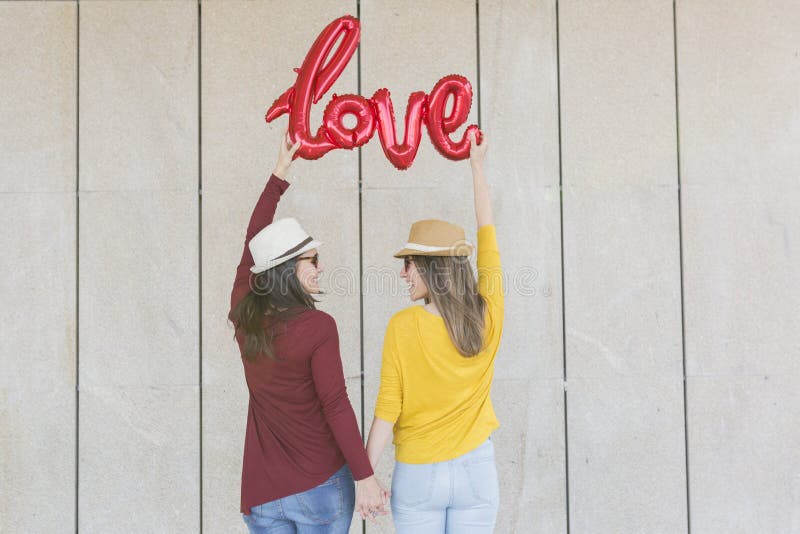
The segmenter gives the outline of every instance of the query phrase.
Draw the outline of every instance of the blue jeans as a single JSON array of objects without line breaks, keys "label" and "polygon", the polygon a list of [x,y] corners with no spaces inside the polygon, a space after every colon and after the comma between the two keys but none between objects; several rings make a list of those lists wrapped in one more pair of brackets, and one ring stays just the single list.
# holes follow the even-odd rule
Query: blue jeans
[{"label": "blue jeans", "polygon": [[326,481],[312,489],[252,507],[250,515],[242,515],[251,534],[346,534],[349,530],[353,515],[355,499],[355,490],[353,478],[348,466],[344,466]]},{"label": "blue jeans", "polygon": [[491,438],[477,448],[457,458],[447,461],[429,464],[411,464],[396,462],[392,485],[391,507],[397,534],[475,534],[492,533],[495,525],[499,500],[498,478],[494,458],[494,447]]}]

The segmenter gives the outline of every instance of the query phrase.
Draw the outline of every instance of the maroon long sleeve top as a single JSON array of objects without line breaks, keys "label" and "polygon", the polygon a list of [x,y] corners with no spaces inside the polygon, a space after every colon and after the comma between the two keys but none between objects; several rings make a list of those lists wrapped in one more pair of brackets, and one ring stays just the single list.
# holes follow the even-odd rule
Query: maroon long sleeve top
[{"label": "maroon long sleeve top", "polygon": [[[251,507],[313,488],[326,480],[347,462],[356,480],[367,479],[373,472],[363,445],[355,416],[347,394],[340,355],[337,326],[333,318],[322,311],[310,309],[288,321],[272,342],[277,360],[263,357],[254,362],[242,358],[249,395],[249,405],[244,450],[241,493],[241,512],[249,515]],[[250,268],[254,263],[248,245],[252,237],[272,222],[280,196],[290,186],[287,182],[272,174],[255,207],[248,226],[244,248],[231,295],[231,312],[250,289]],[[244,346],[244,337],[237,333],[236,339],[242,352]]]}]

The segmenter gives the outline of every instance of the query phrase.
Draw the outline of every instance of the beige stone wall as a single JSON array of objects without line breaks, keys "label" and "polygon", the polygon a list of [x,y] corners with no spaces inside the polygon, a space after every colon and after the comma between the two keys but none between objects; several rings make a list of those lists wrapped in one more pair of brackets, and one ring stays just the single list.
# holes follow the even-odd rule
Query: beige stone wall
[{"label": "beige stone wall", "polygon": [[[271,168],[287,118],[265,125],[265,108],[295,79],[292,72],[326,23],[347,12],[362,18],[361,48],[329,93],[311,112],[316,126],[331,93],[371,93],[387,86],[401,119],[409,92],[430,89],[444,74],[459,73],[471,79],[476,94],[470,117],[488,133],[491,145],[487,166],[507,280],[506,323],[492,395],[502,426],[495,435],[502,494],[497,533],[735,532],[800,533],[800,251],[800,112],[799,5],[791,0],[752,1],[492,0],[274,2],[184,1],[0,2],[0,251],[2,349],[0,353],[0,532],[246,532],[237,510],[247,392],[225,311],[249,212]],[[391,254],[416,218],[449,218],[475,233],[468,164],[442,159],[424,135],[414,166],[400,173],[385,159],[376,137],[360,151],[336,151],[315,162],[297,161],[278,215],[298,217],[325,245],[321,251],[329,291],[320,306],[337,318],[349,395],[362,425],[368,431],[377,392],[383,331],[390,315],[407,305]],[[393,532],[389,519],[365,527],[368,533]],[[388,481],[393,463],[388,452],[378,472]]]}]

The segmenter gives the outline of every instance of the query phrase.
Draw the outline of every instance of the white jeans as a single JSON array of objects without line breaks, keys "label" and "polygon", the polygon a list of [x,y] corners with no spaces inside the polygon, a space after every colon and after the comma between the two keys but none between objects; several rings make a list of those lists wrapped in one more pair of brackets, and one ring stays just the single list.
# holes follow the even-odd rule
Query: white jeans
[{"label": "white jeans", "polygon": [[477,448],[455,459],[431,464],[411,464],[396,462],[392,485],[391,507],[397,534],[481,534],[493,532],[496,520],[499,497],[498,477],[495,463],[493,442],[489,439]]}]

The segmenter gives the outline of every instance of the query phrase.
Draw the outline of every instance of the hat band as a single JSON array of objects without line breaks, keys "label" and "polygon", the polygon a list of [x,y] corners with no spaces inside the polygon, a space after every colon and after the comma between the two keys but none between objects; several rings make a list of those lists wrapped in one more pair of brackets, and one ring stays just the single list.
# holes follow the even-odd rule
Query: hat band
[{"label": "hat band", "polygon": [[294,247],[293,247],[282,254],[272,259],[271,262],[285,257],[298,251],[313,240],[313,238],[309,236],[309,237]]},{"label": "hat band", "polygon": [[[450,247],[430,246],[411,242],[407,242],[404,248],[409,249],[417,250],[423,252],[438,252],[447,251],[451,250],[455,248],[454,246]],[[465,242],[466,245],[471,246],[471,243]]]}]

